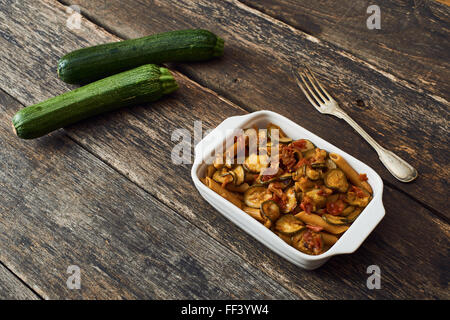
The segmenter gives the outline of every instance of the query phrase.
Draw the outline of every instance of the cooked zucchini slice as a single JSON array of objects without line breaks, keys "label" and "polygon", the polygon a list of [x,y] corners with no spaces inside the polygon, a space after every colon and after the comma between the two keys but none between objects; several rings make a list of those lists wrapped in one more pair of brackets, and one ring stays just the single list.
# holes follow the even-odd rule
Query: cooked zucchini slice
[{"label": "cooked zucchini slice", "polygon": [[317,233],[311,230],[305,229],[292,237],[292,243],[293,247],[302,252],[308,254],[313,255],[317,255],[323,253],[324,244],[323,239],[321,233]]},{"label": "cooked zucchini slice", "polygon": [[315,149],[313,149],[315,148],[311,149],[303,153],[303,157],[306,159],[309,159],[314,157],[315,155]]},{"label": "cooked zucchini slice", "polygon": [[322,215],[322,217],[326,222],[332,225],[338,225],[336,226],[343,225],[349,224],[348,223],[347,218],[343,217],[336,216],[329,214],[326,214]]},{"label": "cooked zucchini slice", "polygon": [[313,150],[315,149],[315,145],[310,141],[306,139],[302,139],[294,141],[292,143],[294,147],[304,153],[309,152],[307,151]]},{"label": "cooked zucchini slice", "polygon": [[345,173],[341,170],[337,168],[336,169],[332,169],[328,171],[325,175],[324,180],[325,185],[330,188],[336,190],[340,192],[345,192],[348,190],[349,184],[346,177]]},{"label": "cooked zucchini slice", "polygon": [[232,173],[230,170],[230,172],[223,170],[217,170],[213,175],[213,180],[221,184],[227,183],[231,183],[235,181],[236,176],[233,171]]},{"label": "cooked zucchini slice", "polygon": [[350,205],[348,206],[344,209],[340,215],[343,216],[347,217],[347,219],[349,215],[352,214],[355,209],[355,207]]},{"label": "cooked zucchini slice", "polygon": [[296,193],[294,189],[294,187],[290,187],[285,193],[288,199],[287,203],[286,203],[285,207],[282,211],[284,212],[282,213],[288,213],[295,209],[295,208],[297,205],[297,200]]},{"label": "cooked zucchini slice", "polygon": [[268,138],[269,137],[272,141],[272,130],[278,130],[278,138],[280,143],[284,144],[288,144],[292,142],[293,140],[284,133],[280,127],[274,124],[270,123],[267,127]]},{"label": "cooked zucchini slice", "polygon": [[282,188],[284,190],[292,186],[293,186],[293,180],[291,179],[285,179],[287,180],[283,180],[279,181],[284,185]]},{"label": "cooked zucchini slice", "polygon": [[269,164],[269,160],[267,155],[263,155],[251,154],[245,160],[243,167],[246,171],[253,173],[260,173],[263,169],[267,168]]},{"label": "cooked zucchini slice", "polygon": [[355,208],[347,217],[346,215],[346,219],[348,223],[353,223],[363,210],[363,208]]},{"label": "cooked zucchini slice", "polygon": [[228,184],[226,185],[226,189],[231,191],[234,192],[243,193],[249,189],[249,184],[247,183],[243,183],[238,186],[237,186],[233,184]]},{"label": "cooked zucchini slice", "polygon": [[315,148],[314,161],[312,162],[312,166],[319,167],[325,167],[326,165],[326,160],[328,156],[328,152],[324,150],[319,148]]},{"label": "cooked zucchini slice", "polygon": [[321,178],[321,171],[317,169],[314,169],[308,166],[307,165],[305,170],[306,172],[306,176],[311,180],[317,180]]},{"label": "cooked zucchini slice", "polygon": [[241,185],[244,182],[245,178],[245,173],[243,167],[240,165],[236,166],[237,167],[232,170],[235,174],[236,179],[234,180],[234,184],[237,186]]},{"label": "cooked zucchini slice", "polygon": [[330,170],[332,169],[336,169],[337,167],[337,166],[334,162],[334,161],[329,158],[327,159],[326,159],[325,163],[327,168]]},{"label": "cooked zucchini slice", "polygon": [[328,195],[326,202],[329,203],[335,202],[340,199],[339,198],[340,195],[338,194],[333,194],[329,196]]},{"label": "cooked zucchini slice", "polygon": [[279,142],[283,144],[288,144],[292,142],[293,141],[292,138],[286,137],[279,137]]},{"label": "cooked zucchini slice", "polygon": [[292,237],[288,235],[286,235],[280,232],[275,232],[276,235],[280,237],[283,241],[290,245],[292,245]]},{"label": "cooked zucchini slice", "polygon": [[278,205],[275,201],[271,200],[270,200],[262,202],[260,210],[262,214],[272,221],[273,222],[274,222],[279,218],[280,214],[280,209]]},{"label": "cooked zucchini slice", "polygon": [[286,214],[278,219],[275,224],[275,230],[283,234],[288,235],[292,235],[301,230],[305,228],[304,224],[301,220],[290,214]]},{"label": "cooked zucchini slice", "polygon": [[314,189],[305,193],[305,195],[309,197],[313,202],[317,208],[323,208],[326,204],[327,199],[322,190],[320,189]]},{"label": "cooked zucchini slice", "polygon": [[[356,187],[353,187],[348,190],[345,200],[348,204],[355,206],[362,207],[366,207],[368,204],[371,198],[370,194],[364,189]],[[357,189],[357,191],[354,190]]]},{"label": "cooked zucchini slice", "polygon": [[247,206],[254,208],[260,208],[262,203],[265,201],[269,200],[272,198],[272,194],[266,191],[268,190],[263,186],[251,186],[244,194],[244,201]]},{"label": "cooked zucchini slice", "polygon": [[263,217],[259,209],[250,207],[244,207],[243,210],[245,212],[252,217],[258,221],[262,223],[264,223],[265,219],[264,215]]}]

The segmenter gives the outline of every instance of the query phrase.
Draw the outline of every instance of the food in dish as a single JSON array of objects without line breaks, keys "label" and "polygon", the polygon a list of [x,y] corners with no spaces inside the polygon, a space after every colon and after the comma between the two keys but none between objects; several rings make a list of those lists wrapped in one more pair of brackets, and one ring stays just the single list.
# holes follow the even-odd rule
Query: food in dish
[{"label": "food in dish", "polygon": [[[274,124],[270,123],[266,128],[249,128],[234,138],[234,143],[222,153],[218,154],[212,164],[208,166],[205,177],[201,179],[204,184],[271,230],[287,243],[302,252],[311,255],[318,255],[325,252],[338,241],[372,199],[372,189],[365,174],[357,173],[340,154],[326,152],[306,139],[293,140]],[[245,155],[240,162],[239,155]]]}]

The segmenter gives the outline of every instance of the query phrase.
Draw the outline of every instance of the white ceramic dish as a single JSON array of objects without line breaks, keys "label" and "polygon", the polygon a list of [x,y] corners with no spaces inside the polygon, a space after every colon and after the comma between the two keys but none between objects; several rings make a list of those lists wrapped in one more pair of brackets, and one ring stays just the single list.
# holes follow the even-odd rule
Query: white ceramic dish
[{"label": "white ceramic dish", "polygon": [[[285,117],[270,111],[259,111],[250,114],[228,118],[206,136],[195,148],[195,160],[191,172],[192,178],[196,187],[200,193],[215,209],[266,246],[287,260],[305,269],[311,270],[320,267],[331,257],[336,255],[353,253],[363,242],[385,215],[385,212],[382,201],[383,183],[379,175],[370,167],[290,120]],[[280,126],[284,132],[295,140],[303,138],[311,140],[317,146],[328,151],[337,153],[344,157],[351,166],[359,173],[366,173],[373,190],[373,199],[351,226],[333,246],[327,252],[314,256],[305,254],[288,245],[279,237],[243,211],[205,186],[198,178],[204,177],[207,166],[205,162],[208,155],[212,155],[217,147],[225,142],[226,134],[232,135],[231,130],[248,128],[254,125],[264,129],[269,122]]]}]

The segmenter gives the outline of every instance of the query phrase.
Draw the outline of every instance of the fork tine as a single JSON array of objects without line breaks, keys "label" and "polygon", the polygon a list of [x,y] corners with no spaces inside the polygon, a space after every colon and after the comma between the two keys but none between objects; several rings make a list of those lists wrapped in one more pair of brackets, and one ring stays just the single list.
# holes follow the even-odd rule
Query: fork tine
[{"label": "fork tine", "polygon": [[[314,74],[306,64],[305,66],[306,68],[311,75],[322,91],[329,100],[333,100],[332,96],[328,93],[315,76]],[[316,89],[317,91],[317,88]]]},{"label": "fork tine", "polygon": [[300,76],[304,85],[305,85],[309,92],[309,95],[312,96],[319,106],[320,107],[324,102],[321,101],[323,100],[320,100],[314,91],[309,85],[307,81],[304,76],[304,72],[303,72],[299,74],[301,75]]},{"label": "fork tine", "polygon": [[296,81],[298,85],[304,94],[312,105],[317,109],[321,108],[320,107],[320,105],[314,100],[310,97],[310,95],[303,86],[302,83],[302,81],[300,81],[299,75],[293,68],[292,71],[294,75]]},{"label": "fork tine", "polygon": [[311,85],[314,87],[316,94],[318,94],[324,103],[328,101],[318,88],[316,85],[316,82],[319,86],[320,85],[315,77],[313,77],[312,73],[308,68],[304,70],[304,73],[308,79]]}]

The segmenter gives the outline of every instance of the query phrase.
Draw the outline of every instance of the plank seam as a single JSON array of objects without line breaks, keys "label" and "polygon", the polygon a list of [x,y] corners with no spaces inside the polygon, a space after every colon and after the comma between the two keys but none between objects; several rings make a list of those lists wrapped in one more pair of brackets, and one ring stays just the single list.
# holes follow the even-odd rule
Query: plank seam
[{"label": "plank seam", "polygon": [[44,298],[38,293],[29,285],[21,278],[9,268],[8,268],[4,262],[0,261],[0,265],[3,267],[10,273],[21,283],[28,289],[36,296],[41,300],[44,300]]}]

